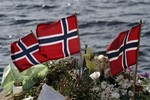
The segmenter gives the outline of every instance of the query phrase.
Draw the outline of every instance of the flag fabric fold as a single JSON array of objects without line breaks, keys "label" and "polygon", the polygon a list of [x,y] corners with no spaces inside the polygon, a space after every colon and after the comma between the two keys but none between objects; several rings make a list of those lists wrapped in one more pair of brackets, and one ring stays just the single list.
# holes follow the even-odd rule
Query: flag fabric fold
[{"label": "flag fabric fold", "polygon": [[42,55],[40,54],[39,49],[39,45],[37,40],[33,33],[31,33],[26,36],[20,39],[18,40],[20,41],[16,41],[11,44],[11,57],[13,62],[20,72],[21,72],[29,68],[34,65],[47,61],[48,61],[48,59]]},{"label": "flag fabric fold", "polygon": [[55,22],[47,23],[42,23],[37,25],[36,33],[38,38],[40,52],[41,54],[46,56],[49,60],[53,60],[66,57],[80,52],[79,38],[78,35],[77,20],[76,15],[72,15],[65,18],[63,18]]},{"label": "flag fabric fold", "polygon": [[133,27],[128,31],[123,32],[119,33],[116,37],[107,47],[107,54],[110,62],[111,72],[113,76],[120,73],[121,72],[128,67],[132,66],[132,65],[136,64],[137,60],[137,55],[139,43],[140,33],[141,23],[137,25],[138,26]]}]

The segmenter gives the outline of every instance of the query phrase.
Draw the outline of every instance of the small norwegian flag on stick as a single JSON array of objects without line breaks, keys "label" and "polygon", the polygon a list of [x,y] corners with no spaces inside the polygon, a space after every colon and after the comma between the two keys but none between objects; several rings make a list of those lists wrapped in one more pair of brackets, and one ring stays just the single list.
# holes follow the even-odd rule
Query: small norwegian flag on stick
[{"label": "small norwegian flag on stick", "polygon": [[39,43],[39,47],[41,54],[45,55],[49,60],[53,60],[66,57],[77,53],[80,53],[80,46],[78,32],[77,24],[77,20],[76,15],[71,15],[73,16],[68,16],[70,17],[63,18],[55,22],[49,23],[38,24],[36,31],[36,32],[38,39]]},{"label": "small norwegian flag on stick", "polygon": [[82,74],[83,69],[82,62],[82,58],[79,34],[78,29],[77,21],[77,17],[76,14],[74,14],[65,18],[63,18],[55,22],[47,23],[42,23],[37,25],[36,33],[38,38],[40,53],[45,56],[50,60],[54,60],[70,56],[70,55],[79,54],[80,54],[79,62],[78,62],[80,67],[79,71],[80,77]]},{"label": "small norwegian flag on stick", "polygon": [[133,27],[129,30],[124,32],[119,33],[115,39],[109,44],[106,51],[107,51],[107,53],[110,63],[111,68],[111,72],[113,76],[120,73],[121,72],[128,67],[129,67],[137,63],[138,53],[138,49],[139,45],[140,35],[141,23],[137,25],[138,26]]},{"label": "small norwegian flag on stick", "polygon": [[42,55],[40,54],[39,49],[39,45],[37,40],[33,33],[31,33],[26,36],[20,39],[18,40],[20,41],[13,42],[11,45],[11,57],[13,61],[13,62],[20,72],[21,72],[29,68],[34,65],[47,61],[48,61],[48,59]]}]

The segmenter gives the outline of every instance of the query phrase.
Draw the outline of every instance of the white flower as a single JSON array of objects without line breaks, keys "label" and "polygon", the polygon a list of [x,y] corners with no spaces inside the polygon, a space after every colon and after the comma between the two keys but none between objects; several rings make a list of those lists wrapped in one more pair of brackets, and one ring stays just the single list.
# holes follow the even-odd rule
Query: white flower
[{"label": "white flower", "polygon": [[104,89],[107,87],[107,84],[104,80],[101,84],[101,88]]},{"label": "white flower", "polygon": [[110,97],[108,92],[107,91],[103,91],[101,94],[101,100],[108,100],[109,98]]},{"label": "white flower", "polygon": [[100,72],[92,72],[94,73],[90,74],[91,79],[95,80],[99,78],[100,76]]},{"label": "white flower", "polygon": [[126,89],[128,88],[128,84],[127,83],[123,83],[122,86],[125,90]]},{"label": "white flower", "polygon": [[111,92],[113,89],[113,85],[108,85],[106,89],[107,91]]},{"label": "white flower", "polygon": [[133,96],[134,94],[131,90],[128,92],[129,96]]},{"label": "white flower", "polygon": [[116,92],[112,92],[111,94],[112,98],[114,98],[118,99],[120,96],[120,94]]},{"label": "white flower", "polygon": [[130,87],[131,84],[130,84],[128,79],[124,79],[126,80],[121,80],[124,81],[120,84],[122,87],[122,88],[126,89]]},{"label": "white flower", "polygon": [[140,80],[141,79],[137,80],[137,84],[139,85],[143,82]]}]

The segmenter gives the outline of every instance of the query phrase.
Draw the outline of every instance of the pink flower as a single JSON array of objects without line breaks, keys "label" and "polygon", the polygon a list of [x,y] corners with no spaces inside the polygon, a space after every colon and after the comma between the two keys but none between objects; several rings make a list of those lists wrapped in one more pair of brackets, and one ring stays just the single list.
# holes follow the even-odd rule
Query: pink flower
[{"label": "pink flower", "polygon": [[132,66],[131,66],[126,69],[126,73],[128,73],[132,72]]}]

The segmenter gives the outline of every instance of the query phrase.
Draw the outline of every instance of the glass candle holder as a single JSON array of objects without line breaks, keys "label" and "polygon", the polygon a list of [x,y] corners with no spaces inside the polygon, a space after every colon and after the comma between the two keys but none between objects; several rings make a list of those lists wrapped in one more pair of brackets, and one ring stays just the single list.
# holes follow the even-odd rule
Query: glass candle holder
[{"label": "glass candle holder", "polygon": [[13,94],[17,94],[22,92],[23,90],[22,82],[14,82],[13,85]]}]

